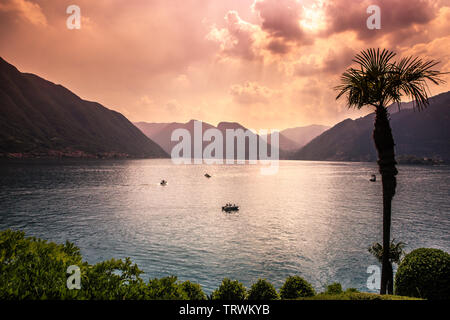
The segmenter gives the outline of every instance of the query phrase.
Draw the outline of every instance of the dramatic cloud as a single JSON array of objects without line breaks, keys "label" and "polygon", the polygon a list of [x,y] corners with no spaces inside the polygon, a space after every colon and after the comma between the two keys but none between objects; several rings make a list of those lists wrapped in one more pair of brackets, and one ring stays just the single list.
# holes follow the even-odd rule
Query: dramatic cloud
[{"label": "dramatic cloud", "polygon": [[253,82],[247,82],[242,85],[232,85],[230,89],[230,93],[237,102],[241,104],[266,103],[270,102],[270,99],[277,93],[273,90]]},{"label": "dramatic cloud", "polygon": [[353,58],[357,52],[350,48],[345,46],[344,46],[338,50],[334,48],[330,48],[328,54],[324,58],[322,68],[322,70],[326,72],[335,74],[341,72],[347,68],[352,62]]},{"label": "dramatic cloud", "polygon": [[236,11],[230,11],[225,15],[226,27],[219,29],[214,27],[207,36],[207,39],[218,42],[222,51],[226,54],[241,57],[245,59],[252,60],[257,56],[256,50],[254,46],[258,32],[260,31],[258,27],[242,20]]},{"label": "dramatic cloud", "polygon": [[[409,55],[442,61],[438,68],[450,72],[450,0],[196,0],[136,0],[132,1],[52,0],[0,0],[0,50],[2,57],[25,72],[35,73],[51,81],[61,84],[86,99],[100,102],[109,108],[122,112],[132,121],[166,122],[199,119],[215,124],[221,121],[236,121],[253,128],[284,128],[315,123],[330,125],[349,117],[357,117],[368,113],[370,109],[348,110],[342,101],[335,101],[336,92],[332,89],[337,85],[341,73],[352,63],[352,59],[357,52],[370,47],[386,48],[396,52],[398,58]],[[81,9],[81,30],[69,30],[66,26],[66,7],[76,3]],[[381,30],[369,30],[365,24],[369,15],[366,10],[369,5],[378,5],[381,9]],[[450,89],[450,76],[447,76],[447,84],[429,87],[433,95]]]},{"label": "dramatic cloud", "polygon": [[[367,39],[402,32],[414,34],[414,26],[419,25],[423,25],[431,21],[436,15],[438,9],[437,5],[437,1],[431,0],[364,0],[360,1],[348,0],[338,0],[326,2],[324,6],[328,25],[326,32],[327,35],[347,31],[355,31],[360,39]],[[370,5],[376,5],[380,7],[381,11],[381,30],[371,30],[366,27],[366,22],[369,15],[366,10]]]},{"label": "dramatic cloud", "polygon": [[7,12],[12,14],[16,14],[22,19],[35,25],[47,26],[47,20],[41,9],[41,8],[38,4],[24,0],[4,0],[4,2],[0,4],[0,12]]},{"label": "dramatic cloud", "polygon": [[302,30],[300,22],[302,16],[303,8],[300,1],[296,0],[256,0],[252,8],[257,12],[262,22],[261,27],[272,39],[267,46],[267,49],[275,53],[287,53],[289,50],[289,42],[304,43],[311,43],[311,41]]},{"label": "dramatic cloud", "polygon": [[283,55],[289,52],[290,51],[290,47],[289,44],[280,40],[271,40],[267,46],[265,47],[269,50],[274,54],[278,54]]},{"label": "dramatic cloud", "polygon": [[302,9],[300,1],[292,0],[256,0],[253,7],[258,13],[262,21],[262,29],[269,32],[273,37],[279,37],[291,40],[299,40],[303,34],[299,23],[301,15]]}]

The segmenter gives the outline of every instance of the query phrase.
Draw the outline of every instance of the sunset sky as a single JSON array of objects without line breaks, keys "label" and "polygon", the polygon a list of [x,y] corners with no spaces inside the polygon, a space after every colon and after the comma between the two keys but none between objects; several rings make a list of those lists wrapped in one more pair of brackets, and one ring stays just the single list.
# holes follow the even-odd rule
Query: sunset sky
[{"label": "sunset sky", "polygon": [[[438,69],[450,72],[450,0],[334,0],[117,0],[0,0],[0,56],[23,72],[30,72],[66,87],[84,99],[98,102],[111,109],[119,111],[132,121],[167,122],[197,119],[216,124],[221,121],[235,121],[254,129],[281,129],[312,124],[332,125],[348,117],[355,118],[368,113],[369,109],[361,111],[347,110],[342,101],[336,102],[333,87],[338,84],[339,76],[351,62],[352,57],[359,51],[371,47],[386,48],[397,52],[398,56],[414,55],[442,61]],[[81,30],[69,30],[66,26],[67,17],[66,8],[73,3],[81,8]],[[381,30],[369,30],[365,24],[369,14],[365,11],[371,4],[381,7]],[[447,84],[430,87],[432,95],[450,90],[450,77],[446,76]]]}]

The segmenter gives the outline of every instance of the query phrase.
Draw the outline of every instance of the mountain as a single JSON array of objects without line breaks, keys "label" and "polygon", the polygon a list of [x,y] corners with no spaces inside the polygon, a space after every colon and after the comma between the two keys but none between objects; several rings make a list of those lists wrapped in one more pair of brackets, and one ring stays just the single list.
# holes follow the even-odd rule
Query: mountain
[{"label": "mountain", "polygon": [[279,145],[280,149],[285,151],[288,152],[295,151],[293,150],[297,150],[302,146],[295,141],[294,141],[288,138],[280,132],[279,133]]},{"label": "mountain", "polygon": [[62,86],[58,85],[32,74],[19,72],[15,67],[0,58],[0,157],[87,157],[91,158],[104,157],[148,157],[152,158],[169,156],[159,146],[147,137],[127,119],[122,114],[108,109],[97,103],[84,100]]},{"label": "mountain", "polygon": [[167,126],[170,124],[166,123],[155,123],[139,122],[135,122],[137,123],[132,123],[137,127],[148,137],[156,135],[156,133],[160,132],[162,130]]},{"label": "mountain", "polygon": [[[280,131],[280,148],[287,151],[296,150],[302,147],[308,143],[313,139],[331,127],[327,126],[319,125],[309,125],[311,126],[299,127],[291,128]],[[284,143],[282,143],[281,135],[284,137]]]},{"label": "mountain", "polygon": [[[170,123],[155,123],[137,122],[133,124],[151,139],[157,143],[169,154],[172,152],[173,147],[180,143],[177,141],[171,141],[172,132],[177,129],[185,129],[191,134],[191,155],[193,158],[194,152],[194,124],[196,120],[191,120],[186,123],[180,123],[176,122]],[[241,129],[246,133],[248,129],[236,122],[220,122],[216,127],[206,122],[202,122],[202,133],[201,131],[202,138],[205,131],[209,129],[218,129],[221,133],[223,137],[223,142],[224,142],[222,151],[225,159],[227,142],[226,135],[226,130],[236,130]],[[245,159],[249,160],[249,139],[246,137],[245,144]],[[251,131],[247,134],[258,142],[256,150],[259,153],[259,136]],[[211,141],[202,141],[202,151],[207,146],[211,144]],[[237,145],[235,137],[234,150],[235,159],[237,159]],[[267,148],[270,156],[270,134],[269,136],[269,144]],[[280,151],[280,157],[284,157],[282,151]],[[280,135],[280,144],[282,139]],[[238,158],[243,160],[243,157]]]},{"label": "mountain", "polygon": [[[194,119],[186,123],[179,123],[175,122],[171,123],[158,123],[136,122],[133,124],[137,127],[148,137],[160,145],[169,155],[172,149],[179,142],[172,142],[170,139],[172,131],[178,128],[183,128],[188,130],[193,135],[193,127]],[[300,143],[289,138],[283,132],[279,132],[279,136],[280,158],[283,159],[288,157],[293,150],[298,150],[302,145],[303,141],[308,141],[328,128],[329,127],[315,125],[307,127],[302,127],[287,129],[287,135],[292,136],[295,138],[299,137]],[[231,130],[241,129],[245,131],[249,129],[236,122],[220,122],[216,127],[203,121],[203,133],[206,129],[215,128],[220,130],[225,138],[226,134],[226,129],[233,129]],[[205,141],[203,144],[204,147],[210,143]],[[301,136],[303,132],[306,136]],[[269,135],[269,144],[270,142],[270,133]],[[256,133],[255,137],[259,137]]]},{"label": "mountain", "polygon": [[[394,138],[396,145],[395,150],[398,159],[411,157],[440,159],[446,162],[450,161],[450,131],[449,127],[450,113],[450,91],[430,98],[430,106],[421,112],[411,109],[411,103],[402,104],[399,112],[396,105],[390,107],[390,121]],[[302,160],[318,160],[363,161],[375,161],[377,157],[372,137],[374,118],[373,113],[356,120],[346,119],[320,135],[294,154],[292,158]]]},{"label": "mountain", "polygon": [[[149,138],[158,144],[166,153],[170,154],[173,147],[179,143],[178,141],[171,141],[171,136],[173,131],[177,129],[187,129],[193,138],[194,134],[194,124],[195,120],[191,120],[186,123],[171,122],[173,123],[154,123],[138,122],[133,124],[138,128]],[[205,122],[202,122],[202,135],[208,129],[215,127]],[[209,143],[203,143],[205,147]],[[192,147],[193,149],[193,142]]]}]

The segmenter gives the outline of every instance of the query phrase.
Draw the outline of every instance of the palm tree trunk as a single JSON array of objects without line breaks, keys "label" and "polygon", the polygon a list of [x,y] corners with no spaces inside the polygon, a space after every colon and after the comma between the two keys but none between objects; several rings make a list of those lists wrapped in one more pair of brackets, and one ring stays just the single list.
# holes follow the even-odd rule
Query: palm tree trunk
[{"label": "palm tree trunk", "polygon": [[392,263],[393,262],[389,261],[389,275],[388,277],[389,281],[387,287],[387,293],[389,294],[393,294],[393,270]]},{"label": "palm tree trunk", "polygon": [[393,284],[393,278],[392,267],[389,260],[390,237],[391,221],[391,206],[392,200],[395,194],[396,184],[396,177],[397,173],[394,149],[394,142],[386,108],[382,105],[376,108],[375,128],[373,134],[375,145],[378,155],[378,161],[379,171],[382,177],[383,199],[383,245],[382,268],[381,283],[380,294],[385,294],[389,284]]}]

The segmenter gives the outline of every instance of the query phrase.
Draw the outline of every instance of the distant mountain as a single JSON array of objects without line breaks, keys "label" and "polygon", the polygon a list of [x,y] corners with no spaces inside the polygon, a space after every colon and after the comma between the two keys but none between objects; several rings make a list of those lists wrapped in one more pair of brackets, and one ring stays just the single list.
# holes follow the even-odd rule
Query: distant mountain
[{"label": "distant mountain", "polygon": [[[179,143],[178,141],[171,141],[171,136],[173,131],[177,129],[187,129],[193,138],[194,134],[194,120],[190,120],[189,122],[185,123],[171,122],[173,123],[154,123],[138,122],[133,124],[140,129],[145,135],[162,147],[164,151],[170,155],[173,147]],[[202,135],[208,129],[215,127],[205,122],[202,122]],[[203,143],[204,147],[209,143]],[[193,142],[192,144],[192,152],[193,150]]]},{"label": "distant mountain", "polygon": [[[390,107],[391,114],[390,121],[396,146],[395,150],[398,159],[412,156],[420,158],[430,158],[450,161],[450,91],[430,98],[430,106],[421,112],[411,109],[411,103],[402,104],[400,112],[395,104]],[[346,119],[320,135],[294,154],[292,159],[311,160],[374,161],[376,161],[377,157],[372,137],[374,118],[374,113],[356,120]]]},{"label": "distant mountain", "polygon": [[162,130],[167,126],[170,124],[166,123],[155,123],[139,122],[135,122],[137,123],[132,123],[137,127],[148,137],[156,135],[156,133],[160,132]]},{"label": "distant mountain", "polygon": [[290,128],[281,131],[279,135],[285,137],[284,143],[282,143],[282,139],[280,137],[280,148],[286,150],[286,151],[297,150],[302,147],[308,143],[313,139],[331,127],[327,126],[319,125],[310,125],[310,126]]},{"label": "distant mountain", "polygon": [[87,157],[91,158],[104,157],[168,157],[163,149],[147,137],[127,119],[122,114],[106,108],[98,103],[83,100],[67,89],[32,74],[19,72],[15,67],[0,58],[0,157]]},{"label": "distant mountain", "polygon": [[[148,137],[160,145],[166,152],[170,154],[171,150],[178,142],[174,142],[170,141],[171,133],[178,128],[183,128],[188,130],[193,135],[193,120],[186,123],[179,123],[175,122],[171,123],[158,123],[136,122],[133,124],[137,127]],[[315,125],[305,127],[301,127],[284,130],[279,133],[280,158],[283,159],[288,157],[290,152],[297,150],[301,147],[303,142],[310,140],[328,128],[330,127]],[[225,138],[226,133],[226,129],[242,129],[246,132],[247,128],[236,122],[220,122],[216,127],[203,121],[203,132],[210,128],[216,128],[220,130]],[[289,138],[283,133],[287,130],[287,135],[291,136],[295,139],[299,139],[300,143]],[[203,142],[204,147],[210,143],[208,142]],[[269,135],[269,144],[270,142],[270,133]],[[302,135],[303,132],[305,136]]]},{"label": "distant mountain", "polygon": [[[185,129],[191,134],[191,156],[194,157],[194,124],[195,120],[191,120],[186,123],[180,123],[176,122],[170,123],[154,123],[138,122],[134,123],[139,129],[151,139],[157,143],[169,154],[172,152],[173,147],[179,143],[179,141],[171,141],[172,132],[177,129]],[[202,122],[202,138],[205,131],[212,128],[218,129],[222,134],[224,141],[224,145],[222,151],[225,159],[226,153],[226,142],[227,144],[226,133],[226,129],[235,130],[242,129],[246,133],[248,129],[236,122],[220,122],[216,127],[206,122]],[[246,137],[245,148],[245,159],[250,159],[249,154],[249,139]],[[258,141],[259,136],[251,131],[248,135],[257,141]],[[235,159],[238,159],[237,154],[237,141],[235,137],[234,150]],[[202,150],[212,142],[209,141],[202,141]],[[267,147],[270,156],[270,134],[269,136],[269,144]],[[259,152],[259,142],[258,143],[256,151]],[[280,157],[284,157],[282,151],[280,151]]]},{"label": "distant mountain", "polygon": [[291,152],[295,150],[297,150],[302,146],[295,141],[294,141],[288,138],[280,132],[279,133],[279,145],[280,149],[287,152]]}]

